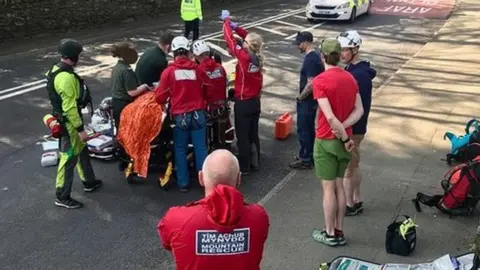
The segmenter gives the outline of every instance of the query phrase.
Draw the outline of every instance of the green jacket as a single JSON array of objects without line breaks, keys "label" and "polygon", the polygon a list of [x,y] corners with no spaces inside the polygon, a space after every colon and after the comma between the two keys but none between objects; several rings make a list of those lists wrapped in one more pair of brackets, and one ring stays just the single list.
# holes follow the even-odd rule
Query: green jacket
[{"label": "green jacket", "polygon": [[182,0],[181,5],[181,10],[180,8],[181,16],[182,20],[187,21],[191,21],[198,18],[198,19],[203,20],[201,1],[202,0]]},{"label": "green jacket", "polygon": [[[67,119],[66,124],[72,125],[75,129],[79,130],[83,130],[83,122],[81,114],[81,111],[77,105],[77,101],[80,96],[80,83],[74,74],[65,71],[58,73],[55,77],[53,84],[55,92],[58,94],[61,100],[61,109],[62,115]],[[54,72],[60,68],[58,66],[54,66],[50,72]]]}]

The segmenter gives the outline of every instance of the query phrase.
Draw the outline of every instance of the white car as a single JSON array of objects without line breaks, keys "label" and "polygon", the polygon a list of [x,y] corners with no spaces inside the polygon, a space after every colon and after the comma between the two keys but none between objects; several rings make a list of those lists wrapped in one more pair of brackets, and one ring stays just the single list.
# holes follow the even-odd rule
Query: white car
[{"label": "white car", "polygon": [[347,20],[353,22],[358,16],[369,13],[372,0],[310,0],[306,7],[306,17],[309,22],[314,22],[318,20]]}]

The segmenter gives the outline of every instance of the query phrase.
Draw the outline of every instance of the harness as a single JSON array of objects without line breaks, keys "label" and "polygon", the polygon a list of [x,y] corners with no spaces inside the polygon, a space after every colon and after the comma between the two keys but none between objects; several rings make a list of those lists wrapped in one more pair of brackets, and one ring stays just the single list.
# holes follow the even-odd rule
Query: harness
[{"label": "harness", "polygon": [[79,97],[77,100],[77,105],[79,114],[82,115],[81,110],[88,106],[90,107],[90,111],[93,116],[93,107],[91,94],[89,88],[85,82],[78,74],[74,72],[73,67],[64,63],[57,64],[58,69],[55,71],[53,71],[53,66],[46,75],[47,81],[46,88],[50,102],[53,108],[53,115],[63,124],[66,120],[62,106],[62,99],[55,89],[54,82],[57,75],[62,72],[67,72],[74,75],[78,81],[80,85],[80,90]]},{"label": "harness", "polygon": [[228,105],[227,101],[223,100],[219,100],[221,101],[218,101],[208,104],[207,109],[207,116],[209,120],[213,120],[218,118],[225,117],[227,114],[228,116]]}]

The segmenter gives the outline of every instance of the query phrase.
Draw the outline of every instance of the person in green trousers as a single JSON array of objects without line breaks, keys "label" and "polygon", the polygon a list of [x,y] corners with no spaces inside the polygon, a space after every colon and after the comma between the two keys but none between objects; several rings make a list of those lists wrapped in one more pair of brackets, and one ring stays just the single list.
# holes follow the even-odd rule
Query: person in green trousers
[{"label": "person in green trousers", "polygon": [[85,130],[81,110],[85,105],[84,100],[91,100],[88,88],[79,75],[74,72],[74,68],[84,47],[76,41],[71,39],[65,39],[60,42],[58,51],[61,56],[61,61],[55,65],[46,73],[47,79],[47,89],[50,101],[53,108],[53,114],[60,123],[62,130],[59,144],[60,160],[58,166],[56,180],[56,196],[55,205],[69,209],[81,208],[84,204],[70,197],[71,193],[75,167],[84,186],[84,192],[92,192],[102,185],[102,181],[96,179],[93,168],[91,164],[88,149],[85,142],[88,136]]}]

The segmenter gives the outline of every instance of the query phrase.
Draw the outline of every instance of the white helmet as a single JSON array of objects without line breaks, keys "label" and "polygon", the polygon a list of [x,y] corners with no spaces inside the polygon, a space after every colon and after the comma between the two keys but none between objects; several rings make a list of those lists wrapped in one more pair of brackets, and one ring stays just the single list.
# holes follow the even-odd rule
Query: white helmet
[{"label": "white helmet", "polygon": [[206,42],[203,40],[198,40],[194,42],[192,46],[192,50],[195,55],[198,56],[204,53],[210,52],[210,49]]},{"label": "white helmet", "polygon": [[342,48],[353,48],[361,46],[362,42],[362,40],[358,32],[354,30],[350,30],[344,32],[337,36],[337,40],[338,40]]},{"label": "white helmet", "polygon": [[189,41],[186,37],[182,36],[178,36],[173,39],[171,44],[172,50],[172,51],[176,51],[180,49],[184,49],[188,51],[190,46],[189,45]]}]

